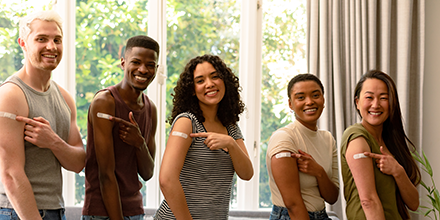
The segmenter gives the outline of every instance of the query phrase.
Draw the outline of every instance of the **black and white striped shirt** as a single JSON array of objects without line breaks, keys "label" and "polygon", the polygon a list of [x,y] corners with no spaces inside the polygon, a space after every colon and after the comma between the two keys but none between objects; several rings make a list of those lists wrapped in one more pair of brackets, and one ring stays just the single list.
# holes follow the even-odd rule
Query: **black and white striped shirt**
[{"label": "black and white striped shirt", "polygon": [[[194,219],[228,219],[229,205],[231,194],[232,179],[235,171],[229,154],[223,150],[211,150],[204,144],[205,138],[194,138],[190,147],[188,150],[182,170],[180,174],[180,181],[183,188],[190,213]],[[193,133],[207,132],[202,123],[200,123],[194,115],[190,113],[181,113],[174,120],[173,125],[181,117],[185,117],[191,120],[193,128]],[[153,219],[175,219],[173,213],[164,199]],[[228,135],[236,139],[243,139],[241,131],[237,125],[227,125]]]}]

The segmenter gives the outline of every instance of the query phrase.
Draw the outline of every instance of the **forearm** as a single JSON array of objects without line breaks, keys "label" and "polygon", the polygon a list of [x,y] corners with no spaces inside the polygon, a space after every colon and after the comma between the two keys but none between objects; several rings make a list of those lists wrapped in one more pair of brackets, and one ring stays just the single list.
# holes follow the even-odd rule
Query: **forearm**
[{"label": "forearm", "polygon": [[327,174],[323,169],[318,176],[316,176],[320,193],[324,200],[330,204],[333,204],[337,201],[339,193],[339,189],[330,179]]},{"label": "forearm", "polygon": [[290,219],[299,220],[309,220],[309,216],[306,208],[303,202],[302,203],[301,205],[300,203],[296,204],[288,205],[287,207]]},{"label": "forearm", "polygon": [[410,210],[415,211],[418,209],[419,203],[419,195],[417,189],[408,177],[405,171],[402,167],[399,173],[397,173],[394,177],[398,187],[403,200],[406,205]]},{"label": "forearm", "polygon": [[136,149],[136,156],[138,167],[138,171],[140,175],[143,179],[145,181],[149,180],[153,175],[154,169],[154,159],[149,150],[145,142],[144,141],[144,146]]},{"label": "forearm", "polygon": [[376,198],[370,198],[366,199],[360,198],[362,207],[367,220],[385,220],[385,217],[382,205],[378,197]]},{"label": "forearm", "polygon": [[77,173],[81,172],[85,165],[86,152],[82,146],[74,146],[70,145],[64,141],[60,138],[57,141],[53,143],[51,148],[50,148],[59,161],[62,166],[66,169]]},{"label": "forearm", "polygon": [[21,176],[20,174],[12,175],[6,174],[1,177],[3,183],[5,188],[6,194],[14,209],[18,215],[22,219],[41,219],[31,185],[24,172]]},{"label": "forearm", "polygon": [[233,143],[237,146],[231,147],[229,149],[229,153],[233,163],[234,169],[237,174],[241,179],[245,180],[249,180],[252,178],[253,174],[253,167],[249,157],[241,149],[235,142]]},{"label": "forearm", "polygon": [[161,183],[161,189],[164,196],[164,197],[177,220],[192,220],[192,217],[190,212],[188,208],[184,192],[179,180],[176,181],[172,181],[166,184]]},{"label": "forearm", "polygon": [[99,177],[101,193],[103,201],[109,217],[111,219],[119,220],[123,220],[123,218],[122,207],[120,198],[119,187],[115,175],[111,176],[100,175]]}]

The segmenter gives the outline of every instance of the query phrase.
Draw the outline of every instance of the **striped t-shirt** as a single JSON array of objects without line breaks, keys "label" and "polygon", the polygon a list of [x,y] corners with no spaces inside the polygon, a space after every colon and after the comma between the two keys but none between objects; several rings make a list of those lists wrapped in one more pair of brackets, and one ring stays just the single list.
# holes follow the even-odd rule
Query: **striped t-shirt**
[{"label": "striped t-shirt", "polygon": [[[231,188],[234,171],[232,161],[228,153],[223,150],[211,150],[204,144],[205,138],[194,138],[188,150],[180,176],[180,181],[183,188],[190,213],[194,219],[228,219],[229,205],[231,194]],[[193,128],[193,133],[207,132],[202,123],[200,123],[194,115],[190,113],[181,113],[175,119],[172,125],[181,117],[185,117],[191,120]],[[154,219],[176,219],[173,214],[165,199],[155,214]],[[236,124],[227,126],[228,135],[236,139],[243,139],[242,134],[238,126]]]}]

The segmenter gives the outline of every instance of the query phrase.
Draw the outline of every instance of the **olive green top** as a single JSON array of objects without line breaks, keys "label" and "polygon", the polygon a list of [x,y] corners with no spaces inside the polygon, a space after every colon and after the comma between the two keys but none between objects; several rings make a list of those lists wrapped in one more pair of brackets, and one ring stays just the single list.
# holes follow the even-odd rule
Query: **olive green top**
[{"label": "olive green top", "polygon": [[[341,164],[344,187],[344,194],[346,201],[346,212],[348,220],[359,220],[366,219],[365,215],[363,211],[357,189],[353,177],[346,160],[346,151],[348,143],[352,140],[358,137],[363,137],[367,142],[372,153],[381,154],[380,147],[372,135],[359,123],[358,123],[351,126],[344,131],[341,141]],[[377,194],[382,204],[386,220],[398,220],[402,219],[398,211],[396,200],[396,182],[392,176],[382,173],[377,166],[375,160],[371,159],[374,170],[374,175]]]}]

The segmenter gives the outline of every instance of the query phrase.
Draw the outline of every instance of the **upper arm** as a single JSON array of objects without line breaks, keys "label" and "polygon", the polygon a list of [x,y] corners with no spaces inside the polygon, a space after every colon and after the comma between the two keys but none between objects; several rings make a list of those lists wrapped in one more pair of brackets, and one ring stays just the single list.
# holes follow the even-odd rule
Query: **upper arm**
[{"label": "upper arm", "polygon": [[73,98],[66,90],[59,86],[58,87],[63,97],[69,107],[71,111],[70,123],[70,127],[69,134],[67,142],[70,145],[75,147],[79,147],[83,148],[84,147],[82,141],[80,133],[77,124],[77,113],[75,103]]},{"label": "upper arm", "polygon": [[[8,118],[0,117],[0,164],[2,175],[4,171],[19,169],[24,169],[25,160],[24,143],[24,122],[20,122]],[[13,83],[8,83],[0,86],[0,107],[0,111],[22,116],[28,117],[29,110],[25,96],[21,89]],[[12,106],[11,103],[15,103]]]},{"label": "upper arm", "polygon": [[152,124],[151,131],[149,137],[148,141],[147,139],[147,144],[150,154],[154,160],[155,156],[156,150],[155,136],[157,129],[157,109],[154,103],[150,101],[151,109]]},{"label": "upper arm", "polygon": [[[178,179],[184,163],[189,147],[191,146],[192,140],[189,136],[190,133],[192,133],[192,124],[190,119],[182,117],[175,122],[169,136],[164,154],[162,161],[159,177],[161,182],[168,179]],[[172,134],[173,131],[176,131],[184,133],[188,135],[186,138]]]},{"label": "upper arm", "polygon": [[[271,164],[272,174],[276,184],[282,196],[285,205],[288,207],[299,202],[303,202],[301,194],[299,178],[299,173],[297,165],[297,159],[293,157],[287,157],[277,158],[273,155],[271,158]],[[289,152],[287,151],[281,151],[284,152]]]},{"label": "upper arm", "polygon": [[371,152],[370,148],[366,140],[362,137],[358,137],[350,141],[347,146],[346,155],[346,160],[352,174],[361,200],[368,198],[371,198],[371,196],[377,196],[376,186],[375,185],[374,166],[371,158],[354,159],[354,155],[357,154],[367,152]]},{"label": "upper arm", "polygon": [[88,118],[89,122],[93,125],[93,129],[94,147],[99,171],[102,172],[108,171],[113,172],[115,168],[115,160],[113,144],[113,139],[112,130],[115,123],[109,120],[97,117],[98,112],[104,113],[115,116],[115,105],[113,96],[108,91],[104,91],[97,94],[93,100],[90,106]]}]

